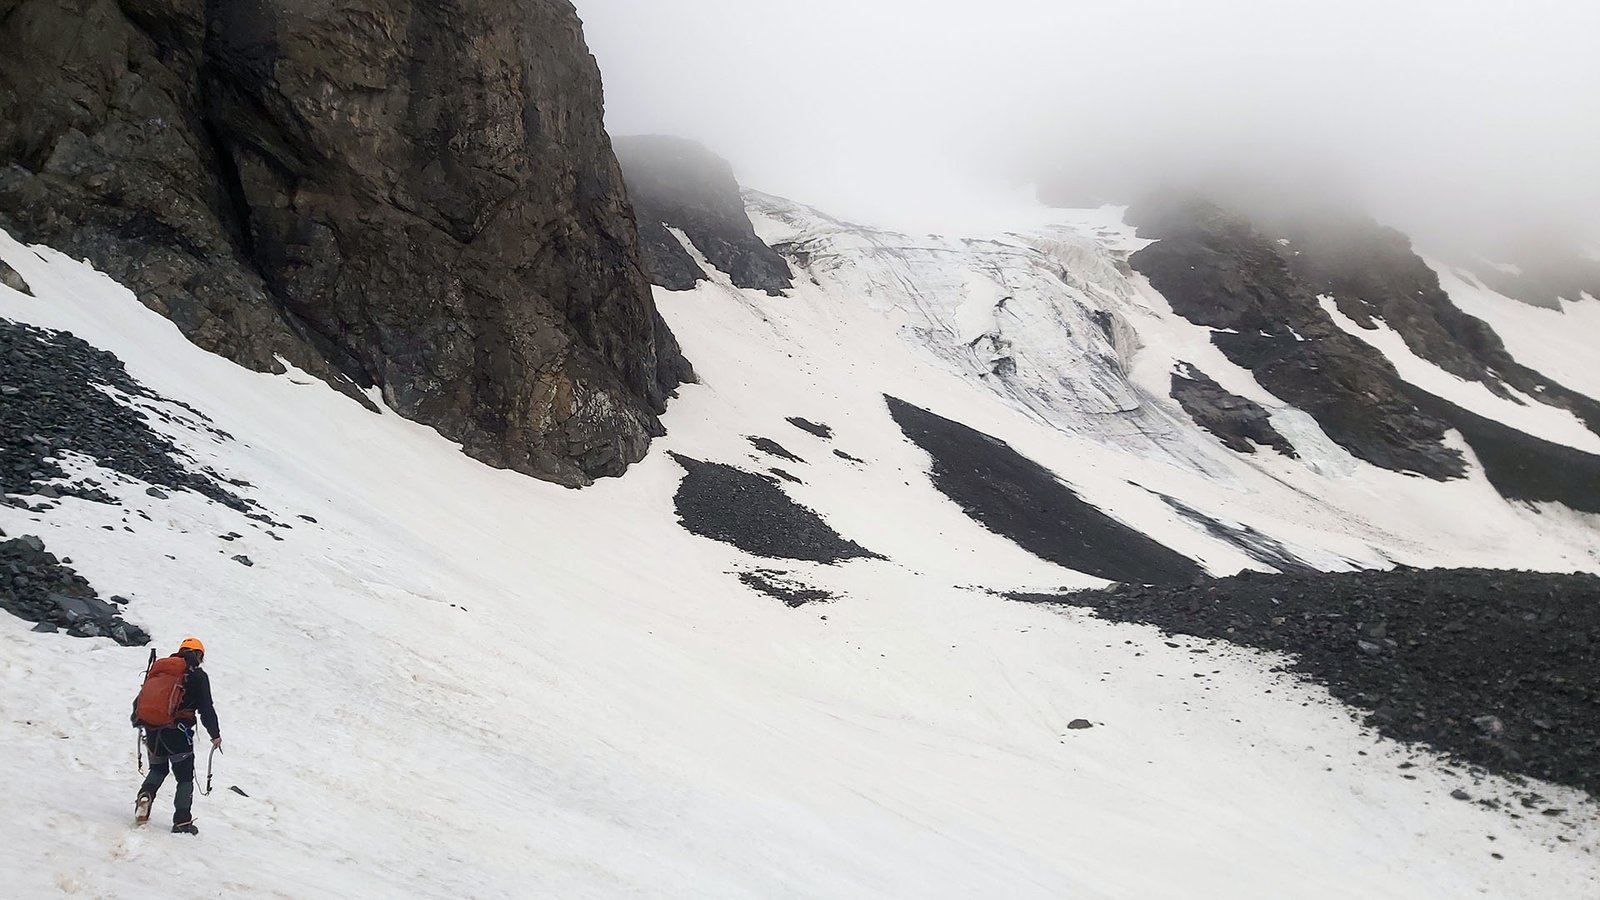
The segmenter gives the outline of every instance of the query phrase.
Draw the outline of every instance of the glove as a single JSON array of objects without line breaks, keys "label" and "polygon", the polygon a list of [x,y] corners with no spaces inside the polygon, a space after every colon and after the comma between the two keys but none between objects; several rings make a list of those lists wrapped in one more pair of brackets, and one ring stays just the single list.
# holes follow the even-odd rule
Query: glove
[{"label": "glove", "polygon": [[215,749],[220,751],[222,747],[222,738],[219,736],[212,738],[212,747]]}]

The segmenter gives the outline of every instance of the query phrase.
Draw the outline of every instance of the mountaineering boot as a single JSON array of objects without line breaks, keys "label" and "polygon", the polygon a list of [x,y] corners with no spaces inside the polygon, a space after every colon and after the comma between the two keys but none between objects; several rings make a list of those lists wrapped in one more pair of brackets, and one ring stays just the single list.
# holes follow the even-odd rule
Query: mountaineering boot
[{"label": "mountaineering boot", "polygon": [[141,826],[146,824],[150,817],[153,800],[153,795],[142,792],[136,797],[135,814],[135,824]]},{"label": "mountaineering boot", "polygon": [[198,835],[199,831],[192,820],[186,822],[174,824],[172,828],[172,833],[177,834],[181,833],[184,834]]}]

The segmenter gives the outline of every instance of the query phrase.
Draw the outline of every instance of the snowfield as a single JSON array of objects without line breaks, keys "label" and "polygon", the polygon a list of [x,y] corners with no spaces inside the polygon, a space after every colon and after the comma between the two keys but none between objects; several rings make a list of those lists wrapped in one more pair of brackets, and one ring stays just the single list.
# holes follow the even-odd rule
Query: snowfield
[{"label": "snowfield", "polygon": [[[168,652],[190,632],[204,639],[225,740],[212,796],[196,798],[198,838],[166,834],[170,781],[148,830],[129,827],[137,779],[126,715],[147,651],[29,631],[28,622],[0,615],[0,771],[9,897],[446,897],[1587,898],[1600,894],[1600,809],[1576,791],[1542,786],[1580,824],[1521,818],[1450,798],[1452,789],[1499,790],[1367,732],[1321,691],[1271,672],[1272,658],[1126,626],[1006,600],[992,592],[1101,583],[1038,559],[976,524],[930,485],[927,456],[899,433],[881,399],[888,393],[996,436],[1062,476],[1088,501],[1219,573],[1264,565],[1173,509],[1158,494],[1271,536],[1299,558],[1326,569],[1399,563],[1600,571],[1596,517],[1505,503],[1480,474],[1444,485],[1356,462],[1224,359],[1141,280],[1112,274],[1129,237],[1109,215],[1005,240],[1083,277],[1072,298],[1114,315],[1113,339],[1092,343],[1104,404],[1158,424],[1153,450],[1118,448],[1127,419],[1092,433],[1066,428],[1061,397],[1024,396],[973,378],[956,342],[993,333],[993,307],[927,305],[920,283],[929,266],[985,304],[1017,286],[973,283],[965,244],[947,241],[891,280],[828,237],[823,220],[792,213],[817,252],[788,297],[734,289],[722,278],[656,300],[704,382],[684,387],[664,419],[670,432],[628,475],[576,492],[477,464],[427,427],[361,407],[305,374],[259,375],[196,349],[168,322],[87,265],[0,234],[0,256],[27,280],[34,298],[0,286],[0,316],[72,333],[119,356],[148,388],[204,412],[232,441],[156,422],[201,465],[250,483],[239,491],[293,528],[273,528],[187,491],[163,500],[103,469],[121,508],[68,498],[44,515],[0,505],[5,535],[37,534],[101,591],[133,599],[126,612]],[[778,464],[804,481],[784,488],[847,538],[887,557],[829,565],[758,559],[680,528],[672,501],[682,471],[666,451],[760,471]],[[1185,420],[1164,385],[1179,360],[1268,407],[1306,459],[1235,454]],[[776,568],[840,599],[793,609],[741,585],[738,572]],[[1078,364],[1079,347],[1036,334],[1036,352],[1017,355],[1020,378]],[[1031,277],[1024,331],[1049,315],[1079,315]],[[807,462],[792,464],[758,453],[745,436],[771,437]],[[832,426],[831,441],[787,425],[789,415]],[[1091,376],[1075,368],[1059,390],[1076,390]]]}]

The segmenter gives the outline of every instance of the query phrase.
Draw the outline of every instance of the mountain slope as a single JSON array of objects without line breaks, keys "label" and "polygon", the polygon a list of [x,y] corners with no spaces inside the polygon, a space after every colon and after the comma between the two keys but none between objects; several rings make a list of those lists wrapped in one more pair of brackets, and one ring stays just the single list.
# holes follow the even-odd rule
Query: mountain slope
[{"label": "mountain slope", "polygon": [[[703,379],[673,404],[662,449],[753,470],[780,465],[801,481],[782,488],[845,537],[886,557],[830,565],[756,558],[680,528],[672,503],[683,470],[663,452],[581,494],[474,463],[432,430],[392,414],[374,415],[308,376],[253,373],[200,351],[109,279],[59,254],[0,238],[0,256],[28,283],[32,296],[0,287],[0,316],[73,333],[116,354],[148,390],[204,412],[229,439],[155,416],[150,424],[289,528],[265,524],[187,490],[160,499],[62,447],[69,478],[97,477],[122,505],[71,498],[0,507],[0,529],[37,534],[168,647],[186,632],[204,636],[228,745],[216,782],[245,789],[200,799],[202,853],[171,835],[127,829],[134,775],[124,717],[144,651],[43,633],[0,617],[7,679],[0,680],[0,788],[18,810],[3,835],[27,865],[12,874],[16,893],[446,896],[1229,896],[1587,896],[1596,884],[1594,807],[1576,793],[1544,786],[1572,814],[1517,820],[1449,795],[1510,789],[1411,755],[1363,730],[1320,692],[1271,671],[1272,658],[1008,602],[986,591],[1099,583],[1041,560],[974,522],[933,486],[930,457],[901,434],[882,398],[888,393],[993,436],[1067,480],[1087,502],[1217,572],[1260,563],[1181,514],[1163,495],[1268,533],[1312,563],[1464,560],[1594,568],[1592,530],[1576,517],[1516,511],[1478,476],[1440,484],[1338,459],[1325,440],[1208,347],[1208,333],[1174,315],[1135,281],[1123,317],[1148,351],[1133,357],[1127,376],[1181,423],[1182,410],[1161,391],[1177,354],[1268,409],[1305,458],[1233,452],[1198,427],[1183,442],[1229,481],[1060,432],[903,335],[894,318],[802,278],[788,297],[736,289],[717,272],[693,291],[656,295]],[[832,592],[836,602],[792,609],[742,585],[737,575],[760,568]],[[781,460],[747,438],[763,437],[803,461]]]}]

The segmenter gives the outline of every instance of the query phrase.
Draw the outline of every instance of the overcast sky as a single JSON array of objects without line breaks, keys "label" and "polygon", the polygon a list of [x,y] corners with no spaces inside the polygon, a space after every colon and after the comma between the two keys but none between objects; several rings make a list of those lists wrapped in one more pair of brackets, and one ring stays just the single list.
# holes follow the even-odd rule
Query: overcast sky
[{"label": "overcast sky", "polygon": [[1175,179],[1216,169],[1316,171],[1319,182],[1361,195],[1382,218],[1419,231],[1466,223],[1477,229],[1536,218],[1600,226],[1600,1],[1332,0],[1095,0],[575,0],[604,78],[611,133],[658,132],[696,138],[731,160],[743,183],[858,218],[931,227],[977,206],[996,206],[1048,170],[1066,173],[1092,191],[1118,177]]}]

